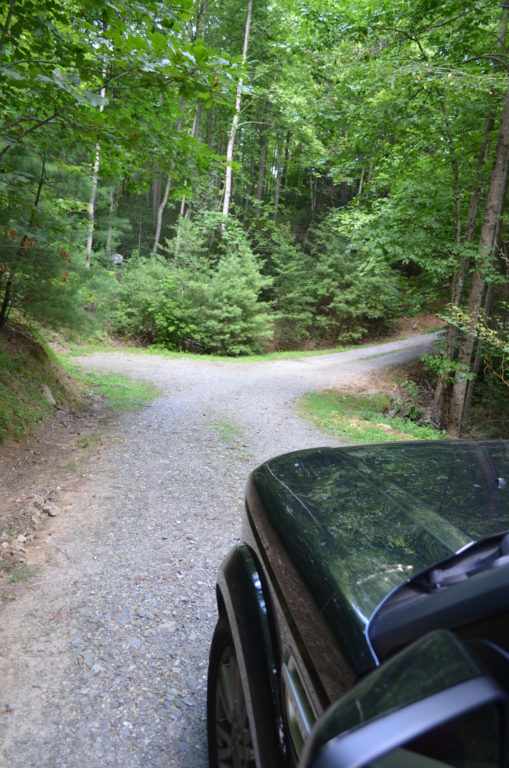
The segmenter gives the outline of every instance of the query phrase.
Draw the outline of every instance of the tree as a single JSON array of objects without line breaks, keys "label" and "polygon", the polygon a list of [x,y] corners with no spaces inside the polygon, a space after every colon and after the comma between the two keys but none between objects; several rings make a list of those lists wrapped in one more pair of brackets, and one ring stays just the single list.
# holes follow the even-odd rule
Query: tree
[{"label": "tree", "polygon": [[485,212],[479,240],[479,252],[468,298],[468,311],[471,329],[463,335],[459,346],[457,359],[460,367],[456,371],[451,397],[451,409],[449,423],[449,430],[455,437],[461,434],[467,389],[467,379],[464,372],[470,368],[475,339],[474,329],[478,322],[487,286],[487,282],[493,274],[497,253],[498,237],[506,192],[509,161],[509,81],[508,83],[499,128],[494,160],[486,202]]},{"label": "tree", "polygon": [[[234,115],[232,121],[226,155],[226,170],[223,201],[223,216],[226,221],[229,212],[232,184],[232,172],[233,152],[240,112],[243,83],[243,77],[240,77],[238,81]],[[251,24],[252,10],[252,0],[248,0],[248,5],[242,57],[242,64],[246,65]],[[227,223],[223,223],[224,230]]]}]

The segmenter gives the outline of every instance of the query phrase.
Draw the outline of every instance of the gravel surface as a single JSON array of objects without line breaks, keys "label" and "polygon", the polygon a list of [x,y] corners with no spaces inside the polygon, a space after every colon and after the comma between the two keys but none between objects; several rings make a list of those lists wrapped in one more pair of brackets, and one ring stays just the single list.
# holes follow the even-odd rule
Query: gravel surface
[{"label": "gravel surface", "polygon": [[341,383],[352,377],[412,359],[427,350],[434,337],[420,337],[333,355],[257,363],[216,362],[118,353],[97,353],[80,361],[85,369],[112,370],[148,380],[159,388],[162,396],[137,414],[125,414],[109,434],[108,444],[82,468],[84,476],[69,495],[68,511],[61,515],[47,540],[51,558],[33,576],[4,595],[0,612],[0,765],[12,768],[44,767],[165,766],[200,768],[207,766],[205,723],[205,692],[208,649],[216,618],[214,584],[219,562],[239,536],[243,489],[248,472],[261,461],[282,452],[310,446],[333,445],[335,441],[298,418],[294,400],[304,393]]}]

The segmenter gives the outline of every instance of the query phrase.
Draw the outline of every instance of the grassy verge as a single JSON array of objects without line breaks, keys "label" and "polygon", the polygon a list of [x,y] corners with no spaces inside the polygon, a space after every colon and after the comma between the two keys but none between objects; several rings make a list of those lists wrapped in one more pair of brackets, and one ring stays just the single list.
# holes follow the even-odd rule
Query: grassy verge
[{"label": "grassy verge", "polygon": [[0,332],[0,444],[8,437],[22,439],[32,431],[54,408],[51,398],[61,407],[85,408],[90,405],[91,397],[99,395],[107,399],[109,407],[115,412],[139,408],[158,395],[157,390],[149,385],[114,374],[85,374],[77,366],[66,360],[65,356],[56,354],[31,330],[18,326],[12,326]]},{"label": "grassy verge", "polygon": [[[297,359],[307,357],[323,356],[368,347],[374,347],[383,345],[406,337],[400,336],[354,344],[338,346],[332,348],[303,350],[291,350],[233,356],[185,351],[170,350],[162,347],[154,346],[143,347],[139,346],[119,345],[103,342],[81,345],[72,345],[67,354],[71,357],[85,356],[97,352],[116,352],[120,351],[131,354],[144,355],[152,355],[169,358],[188,358],[207,361],[248,362],[260,362],[274,360]],[[389,352],[374,353],[369,359],[392,354],[390,350]],[[422,334],[433,333],[441,328],[425,329]]]},{"label": "grassy verge", "polygon": [[81,383],[86,396],[91,397],[99,395],[106,398],[109,406],[113,412],[119,412],[137,409],[147,404],[153,399],[159,395],[159,391],[154,387],[142,381],[128,378],[119,374],[109,373],[85,372],[77,365],[73,363],[64,356],[59,354],[58,358],[61,366],[72,378]]},{"label": "grassy verge", "polygon": [[148,355],[177,359],[182,358],[210,361],[247,362],[252,362],[285,359],[292,359],[304,357],[321,356],[350,350],[363,345],[353,345],[317,350],[270,352],[236,356],[232,356],[184,351],[169,350],[165,348],[153,346],[148,347],[122,346],[100,343],[81,346],[72,346],[68,354],[72,357],[85,356],[97,352],[111,352],[120,351],[131,354]]},{"label": "grassy verge", "polygon": [[349,443],[381,442],[422,439],[428,440],[442,438],[444,434],[431,426],[421,425],[400,417],[384,415],[390,405],[390,396],[383,393],[377,394],[357,394],[335,391],[327,391],[318,393],[310,393],[300,401],[301,412],[308,417],[324,431],[334,434],[342,440]]},{"label": "grassy verge", "polygon": [[44,387],[48,388],[57,403],[68,405],[73,397],[52,358],[51,352],[38,340],[22,329],[10,329],[0,335],[0,443],[9,435],[20,439],[29,432],[54,408],[44,392]]}]

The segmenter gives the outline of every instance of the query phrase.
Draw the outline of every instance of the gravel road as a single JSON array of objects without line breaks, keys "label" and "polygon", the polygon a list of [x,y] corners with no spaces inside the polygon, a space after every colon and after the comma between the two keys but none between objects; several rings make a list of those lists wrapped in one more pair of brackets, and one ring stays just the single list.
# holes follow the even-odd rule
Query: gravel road
[{"label": "gravel road", "polygon": [[333,445],[335,441],[298,418],[294,401],[305,392],[331,386],[410,359],[427,351],[434,337],[418,336],[402,341],[333,355],[257,363],[216,362],[119,353],[97,353],[80,361],[85,369],[116,371],[149,381],[161,390],[161,397],[139,412],[124,415],[109,433],[107,446],[88,461],[78,484],[68,495],[68,510],[59,517],[51,536],[51,558],[27,581],[16,585],[15,600],[4,599],[0,608],[0,765],[15,768],[149,767],[206,768],[205,693],[208,649],[215,621],[214,581],[220,561],[238,537],[244,484],[249,470],[272,455],[302,447]]}]

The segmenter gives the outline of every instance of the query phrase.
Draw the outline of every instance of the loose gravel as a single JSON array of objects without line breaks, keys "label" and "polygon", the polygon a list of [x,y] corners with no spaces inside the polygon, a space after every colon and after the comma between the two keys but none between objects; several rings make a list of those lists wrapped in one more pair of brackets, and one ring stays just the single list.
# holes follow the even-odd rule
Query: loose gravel
[{"label": "loose gravel", "polygon": [[244,484],[251,468],[273,455],[298,448],[336,444],[334,439],[316,430],[297,415],[294,400],[306,392],[335,385],[389,365],[405,362],[426,351],[434,338],[427,336],[339,354],[259,363],[218,362],[116,353],[97,353],[80,361],[85,369],[112,370],[148,380],[161,390],[161,397],[140,412],[124,415],[110,432],[108,447],[82,467],[84,477],[69,496],[69,510],[58,518],[48,542],[52,558],[25,582],[15,585],[13,601],[9,592],[0,606],[0,765],[12,768],[46,767],[61,768],[147,767],[206,768],[205,697],[208,648],[216,619],[214,586],[218,565],[239,536]]}]

